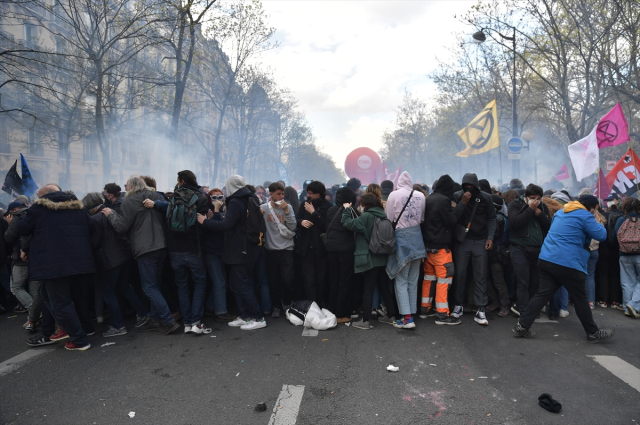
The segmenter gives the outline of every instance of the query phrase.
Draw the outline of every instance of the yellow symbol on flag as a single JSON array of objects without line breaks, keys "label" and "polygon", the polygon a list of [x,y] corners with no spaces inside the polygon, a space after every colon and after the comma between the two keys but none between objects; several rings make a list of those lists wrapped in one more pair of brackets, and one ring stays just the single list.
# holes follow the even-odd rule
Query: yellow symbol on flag
[{"label": "yellow symbol on flag", "polygon": [[456,154],[457,156],[462,157],[483,153],[500,146],[498,127],[496,99],[494,99],[470,122],[468,126],[462,129],[457,133],[466,145],[466,149]]}]

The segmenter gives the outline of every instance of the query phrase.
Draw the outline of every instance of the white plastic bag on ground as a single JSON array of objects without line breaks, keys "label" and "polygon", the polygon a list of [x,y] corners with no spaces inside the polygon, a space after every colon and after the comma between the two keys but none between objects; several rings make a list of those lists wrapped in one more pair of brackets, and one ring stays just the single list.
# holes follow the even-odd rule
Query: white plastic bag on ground
[{"label": "white plastic bag on ground", "polygon": [[[303,325],[318,330],[326,330],[337,326],[337,317],[327,309],[320,309],[316,302],[312,302],[309,306],[308,310],[305,312],[298,309],[294,312],[291,311],[292,309],[287,310],[285,314],[288,320],[293,324],[297,326]],[[294,307],[297,304],[298,306],[303,305],[294,303]],[[304,322],[302,319],[304,316]]]}]

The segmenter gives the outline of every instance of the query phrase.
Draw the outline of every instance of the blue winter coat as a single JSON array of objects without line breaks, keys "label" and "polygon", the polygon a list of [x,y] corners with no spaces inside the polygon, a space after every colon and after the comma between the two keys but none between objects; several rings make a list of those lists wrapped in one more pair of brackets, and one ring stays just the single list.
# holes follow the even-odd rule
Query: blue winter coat
[{"label": "blue winter coat", "polygon": [[31,236],[30,246],[28,256],[29,278],[36,281],[47,280],[68,276],[92,273],[96,271],[92,249],[91,230],[94,226],[86,210],[73,193],[59,191],[47,194],[36,201],[27,211],[25,217],[18,223],[18,231],[21,236]]},{"label": "blue winter coat", "polygon": [[607,237],[607,232],[603,225],[599,224],[591,213],[585,209],[572,207],[576,202],[570,202],[564,208],[556,213],[542,247],[539,259],[566,267],[575,269],[587,274],[587,263],[590,256],[589,246],[592,239],[603,242]]}]

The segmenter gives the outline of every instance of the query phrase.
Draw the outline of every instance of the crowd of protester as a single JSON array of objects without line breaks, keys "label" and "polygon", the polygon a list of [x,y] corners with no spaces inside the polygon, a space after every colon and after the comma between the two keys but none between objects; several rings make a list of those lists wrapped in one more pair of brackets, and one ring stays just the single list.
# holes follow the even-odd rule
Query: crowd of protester
[{"label": "crowd of protester", "polygon": [[446,174],[431,185],[414,184],[408,172],[401,173],[396,184],[388,180],[363,186],[357,178],[328,188],[320,181],[307,180],[301,193],[279,181],[251,187],[238,174],[230,177],[223,188],[200,187],[193,171],[179,171],[173,192],[160,193],[152,176],[132,176],[123,189],[116,183],[108,183],[101,192],[88,193],[81,199],[53,183],[39,189],[35,202],[22,195],[9,204],[0,223],[5,243],[1,245],[2,308],[28,314],[23,327],[33,334],[26,343],[33,347],[65,340],[68,350],[90,349],[89,337],[99,329],[105,338],[128,334],[125,318],[139,331],[169,335],[182,327],[186,334],[202,335],[212,332],[206,321],[217,320],[246,331],[265,328],[268,320],[281,318],[296,300],[309,300],[334,313],[339,323],[370,331],[373,320],[402,329],[412,329],[420,319],[435,318],[435,325],[459,325],[466,311],[478,325],[487,326],[491,312],[499,318],[519,317],[513,331],[518,337],[533,337],[532,324],[542,311],[551,321],[570,316],[568,305],[571,301],[591,343],[613,337],[613,330],[599,328],[592,317],[594,308],[613,308],[632,318],[640,318],[640,200],[609,198],[602,204],[585,188],[575,199],[565,190],[556,192],[514,179],[508,186],[497,188],[469,172],[459,184]]}]

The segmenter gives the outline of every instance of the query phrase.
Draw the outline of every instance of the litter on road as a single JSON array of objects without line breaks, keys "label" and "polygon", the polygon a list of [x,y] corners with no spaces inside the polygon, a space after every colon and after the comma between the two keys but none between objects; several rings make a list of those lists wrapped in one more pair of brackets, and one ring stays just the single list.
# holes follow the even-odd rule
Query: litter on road
[{"label": "litter on road", "polygon": [[267,408],[266,403],[260,403],[256,405],[255,410],[255,411],[259,412],[263,412],[267,410]]},{"label": "litter on road", "polygon": [[387,370],[393,372],[397,372],[399,371],[399,367],[396,367],[392,365],[389,365],[387,368]]},{"label": "litter on road", "polygon": [[135,412],[131,411],[133,412],[129,412],[128,415],[130,418],[134,418],[135,414]]},{"label": "litter on road", "polygon": [[100,346],[102,347],[111,346],[109,345],[114,345],[117,343],[113,342],[106,342],[108,343],[104,343],[104,344]]},{"label": "litter on road", "polygon": [[240,373],[238,372],[236,375],[236,377],[238,377]]},{"label": "litter on road", "polygon": [[429,366],[433,366],[435,367],[438,365],[434,364],[429,364]]}]

